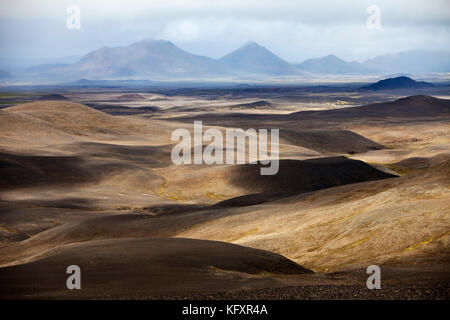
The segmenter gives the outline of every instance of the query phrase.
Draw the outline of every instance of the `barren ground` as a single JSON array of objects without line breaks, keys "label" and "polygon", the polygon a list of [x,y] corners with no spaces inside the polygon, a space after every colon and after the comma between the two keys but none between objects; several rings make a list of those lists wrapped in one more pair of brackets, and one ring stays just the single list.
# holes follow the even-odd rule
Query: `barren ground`
[{"label": "barren ground", "polygon": [[[281,91],[249,92],[236,91],[216,92],[97,92],[75,91],[64,93],[68,101],[31,101],[0,109],[0,276],[1,298],[267,298],[276,299],[353,298],[448,299],[450,214],[450,101],[424,96],[416,96],[392,102],[404,94],[363,94],[359,92],[285,92]],[[254,165],[173,165],[170,155],[172,149],[171,132],[178,128],[192,129],[193,120],[203,120],[204,128],[280,128],[280,170],[277,176],[259,176]],[[367,293],[365,268],[373,264],[380,265],[386,290],[376,294]],[[66,266],[79,264],[83,271],[83,290],[78,293],[65,289]]]}]

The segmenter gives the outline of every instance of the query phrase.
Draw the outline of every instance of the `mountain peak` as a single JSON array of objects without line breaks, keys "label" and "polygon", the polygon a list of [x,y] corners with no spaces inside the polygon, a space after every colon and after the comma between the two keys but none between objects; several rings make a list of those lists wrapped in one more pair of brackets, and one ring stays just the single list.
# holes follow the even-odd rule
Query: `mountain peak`
[{"label": "mountain peak", "polygon": [[329,60],[342,61],[343,61],[343,60],[336,56],[332,54],[331,54],[329,55],[328,55],[322,58]]},{"label": "mountain peak", "polygon": [[152,46],[171,47],[175,47],[175,46],[171,41],[158,39],[148,38],[146,38],[144,39],[131,44],[130,46]]},{"label": "mountain peak", "polygon": [[271,52],[268,50],[263,46],[252,40],[250,40],[248,41],[234,51],[234,52],[249,51],[264,51]]},{"label": "mountain peak", "polygon": [[263,47],[261,46],[256,42],[252,40],[247,41],[243,46],[242,44],[241,48],[248,47],[255,47],[259,48]]},{"label": "mountain peak", "polygon": [[290,74],[299,74],[301,73],[297,68],[283,60],[266,48],[253,41],[249,41],[236,50],[221,58],[220,61],[227,69],[233,73],[239,74],[245,71],[245,73],[254,75],[257,74],[283,75]]}]

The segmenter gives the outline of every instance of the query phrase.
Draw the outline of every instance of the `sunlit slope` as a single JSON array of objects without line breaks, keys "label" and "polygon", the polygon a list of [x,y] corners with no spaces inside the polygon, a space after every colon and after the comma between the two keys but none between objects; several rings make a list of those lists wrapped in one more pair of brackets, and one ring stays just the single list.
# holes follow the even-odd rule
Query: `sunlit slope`
[{"label": "sunlit slope", "polygon": [[428,169],[400,178],[354,184],[327,189],[253,207],[239,214],[227,216],[198,225],[178,234],[178,236],[227,241],[278,252],[313,270],[332,270],[374,264],[423,263],[448,261],[450,226],[450,161]]}]

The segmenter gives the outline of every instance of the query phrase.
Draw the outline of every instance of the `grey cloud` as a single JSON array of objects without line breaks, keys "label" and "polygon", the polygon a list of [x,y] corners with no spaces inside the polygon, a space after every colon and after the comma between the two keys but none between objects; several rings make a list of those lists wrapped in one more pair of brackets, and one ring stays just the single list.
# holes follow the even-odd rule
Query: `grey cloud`
[{"label": "grey cloud", "polygon": [[[2,48],[1,57],[4,61],[19,60],[29,63],[39,60],[64,56],[80,55],[103,46],[116,46],[125,45],[143,38],[159,38],[171,40],[182,48],[194,53],[212,57],[221,57],[248,40],[255,40],[288,61],[299,62],[305,59],[331,54],[335,54],[345,59],[360,61],[384,53],[423,48],[445,50],[450,47],[450,2],[441,0],[429,1],[414,0],[382,1],[371,0],[275,1],[263,0],[183,1],[179,0],[163,1],[158,0],[146,1],[129,0],[125,1],[51,0],[2,0],[0,4],[0,41]],[[70,31],[65,26],[66,6],[76,2],[82,10],[82,30]],[[365,25],[367,17],[366,8],[372,4],[378,5],[381,10],[381,30],[368,30]]]}]

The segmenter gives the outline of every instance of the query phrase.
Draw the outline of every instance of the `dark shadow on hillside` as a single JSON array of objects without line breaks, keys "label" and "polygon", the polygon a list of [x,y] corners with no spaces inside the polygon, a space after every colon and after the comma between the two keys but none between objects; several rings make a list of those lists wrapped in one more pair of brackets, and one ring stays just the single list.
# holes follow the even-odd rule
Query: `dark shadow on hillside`
[{"label": "dark shadow on hillside", "polygon": [[381,171],[359,160],[352,160],[345,157],[331,157],[327,158],[322,158],[303,160],[280,160],[278,173],[275,175],[268,175],[264,176],[260,174],[261,162],[255,165],[249,164],[231,167],[232,173],[232,177],[231,182],[237,186],[245,188],[250,191],[254,191],[254,193],[222,201],[214,205],[214,207],[236,207],[253,205],[278,200],[287,197],[332,187],[361,182],[393,178],[397,176]]}]

